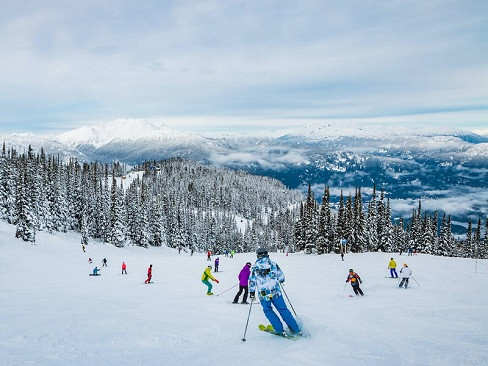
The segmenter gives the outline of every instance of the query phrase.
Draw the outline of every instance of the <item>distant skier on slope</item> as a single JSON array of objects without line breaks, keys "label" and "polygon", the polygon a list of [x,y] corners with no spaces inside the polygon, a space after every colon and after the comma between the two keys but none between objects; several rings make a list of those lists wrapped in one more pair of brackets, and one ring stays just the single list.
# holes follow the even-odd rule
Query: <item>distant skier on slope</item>
[{"label": "distant skier on slope", "polygon": [[296,334],[300,334],[300,329],[296,321],[287,307],[283,298],[280,283],[285,282],[285,277],[279,266],[269,258],[267,249],[263,248],[259,248],[256,252],[257,256],[257,260],[251,270],[251,274],[249,282],[250,297],[252,301],[255,299],[255,292],[258,291],[259,298],[265,315],[276,333],[288,338],[288,336],[284,329],[282,322],[273,310],[272,305],[276,308],[284,322],[286,323],[291,331]]},{"label": "distant skier on slope", "polygon": [[98,276],[101,275],[97,273],[101,270],[96,267],[93,269],[93,271],[92,275],[94,276]]},{"label": "distant skier on slope", "polygon": [[149,277],[145,280],[145,284],[147,284],[151,283],[152,275],[152,264],[150,264],[150,265],[147,272],[147,277]]},{"label": "distant skier on slope", "polygon": [[346,284],[348,282],[350,282],[356,296],[359,294],[362,296],[364,296],[364,294],[359,285],[362,281],[360,277],[357,273],[355,273],[353,269],[349,269],[349,274],[346,280]]},{"label": "distant skier on slope", "polygon": [[107,259],[105,258],[103,258],[102,262],[103,264],[101,265],[107,267]]},{"label": "distant skier on slope", "polygon": [[126,268],[127,268],[126,264],[124,261],[122,264],[122,274],[125,274],[123,273],[127,274]]},{"label": "distant skier on slope", "polygon": [[212,285],[208,280],[210,279],[216,282],[217,283],[219,283],[219,280],[213,277],[211,273],[212,266],[211,265],[207,265],[209,266],[205,269],[201,279],[202,279],[202,281],[207,287],[207,295],[213,295],[212,291],[211,291],[213,286]]},{"label": "distant skier on slope", "polygon": [[250,262],[247,262],[245,266],[243,267],[238,276],[239,282],[239,290],[235,297],[233,301],[234,304],[238,303],[239,298],[242,292],[243,291],[244,291],[243,300],[242,299],[242,304],[249,304],[247,303],[248,291],[248,283],[250,275],[250,269],[252,265]]},{"label": "distant skier on slope", "polygon": [[390,269],[390,276],[393,278],[398,278],[398,275],[396,271],[396,267],[397,265],[393,258],[392,257],[388,265],[388,269]]},{"label": "distant skier on slope", "polygon": [[211,261],[211,252],[209,249],[207,252],[207,261]]},{"label": "distant skier on slope", "polygon": [[214,270],[214,274],[216,272],[219,272],[219,257],[217,257],[214,262],[214,266],[215,266]]},{"label": "distant skier on slope", "polygon": [[409,281],[409,279],[412,273],[411,269],[408,266],[406,262],[405,264],[404,262],[403,267],[400,271],[401,280],[399,284],[400,289],[404,284],[405,289],[407,289]]}]

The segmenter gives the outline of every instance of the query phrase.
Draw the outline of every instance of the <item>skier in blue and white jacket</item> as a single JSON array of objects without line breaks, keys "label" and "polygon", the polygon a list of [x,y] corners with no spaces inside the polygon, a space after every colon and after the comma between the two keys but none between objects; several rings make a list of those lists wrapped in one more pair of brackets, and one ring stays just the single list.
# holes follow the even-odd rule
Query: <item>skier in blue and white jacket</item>
[{"label": "skier in blue and white jacket", "polygon": [[257,291],[265,315],[277,334],[280,334],[286,337],[288,335],[284,331],[283,325],[279,317],[273,310],[272,305],[276,308],[284,322],[288,325],[289,329],[294,333],[301,334],[299,326],[288,309],[283,298],[280,283],[285,282],[285,277],[279,266],[269,258],[267,249],[263,248],[259,248],[256,252],[258,258],[251,270],[251,275],[249,280],[250,296],[251,300],[255,300],[255,292]]}]

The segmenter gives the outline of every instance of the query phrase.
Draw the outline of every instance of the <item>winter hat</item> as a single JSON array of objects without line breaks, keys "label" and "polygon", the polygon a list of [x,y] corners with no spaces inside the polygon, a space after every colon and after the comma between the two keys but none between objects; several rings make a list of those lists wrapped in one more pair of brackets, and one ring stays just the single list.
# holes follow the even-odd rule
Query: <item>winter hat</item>
[{"label": "winter hat", "polygon": [[249,262],[247,262],[246,265],[250,267],[253,265]]},{"label": "winter hat", "polygon": [[209,266],[207,267],[211,269],[213,267],[211,265],[207,265]]},{"label": "winter hat", "polygon": [[407,263],[404,263],[403,266],[406,267],[407,267]]},{"label": "winter hat", "polygon": [[266,248],[262,248],[262,247],[256,250],[257,257],[260,258],[264,256],[268,256],[268,250]]}]

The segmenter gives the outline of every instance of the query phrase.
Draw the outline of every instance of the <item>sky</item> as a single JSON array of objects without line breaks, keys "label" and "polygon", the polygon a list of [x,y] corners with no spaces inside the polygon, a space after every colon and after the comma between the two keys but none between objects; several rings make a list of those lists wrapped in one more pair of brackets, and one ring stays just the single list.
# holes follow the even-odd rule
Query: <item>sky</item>
[{"label": "sky", "polygon": [[163,122],[172,127],[193,130],[226,130],[269,127],[293,127],[308,123],[351,121],[408,124],[417,123],[474,129],[488,129],[488,2],[484,1],[277,1],[98,1],[0,1],[0,132],[40,132],[61,131],[122,118],[140,118]]}]

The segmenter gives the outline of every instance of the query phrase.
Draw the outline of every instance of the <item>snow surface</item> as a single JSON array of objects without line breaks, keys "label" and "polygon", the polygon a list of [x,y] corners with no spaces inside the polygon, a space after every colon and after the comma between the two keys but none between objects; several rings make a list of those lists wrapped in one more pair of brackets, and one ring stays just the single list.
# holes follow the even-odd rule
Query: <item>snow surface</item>
[{"label": "snow surface", "polygon": [[[295,342],[258,331],[257,325],[266,321],[259,304],[253,304],[246,342],[241,342],[250,306],[230,304],[237,289],[212,297],[205,296],[206,288],[201,282],[201,275],[208,262],[203,254],[190,255],[167,248],[144,249],[135,247],[116,248],[110,245],[90,242],[86,253],[82,253],[79,235],[73,233],[53,235],[38,232],[36,246],[14,239],[15,227],[0,222],[0,365],[303,365],[488,365],[488,296],[487,291],[488,261],[478,262],[478,274],[473,260],[420,255],[412,257],[392,255],[400,266],[406,259],[420,287],[413,280],[409,289],[398,289],[396,280],[387,278],[387,266],[391,255],[382,253],[346,254],[344,263],[338,255],[308,256],[300,253],[288,255],[272,253],[271,258],[278,262],[287,277],[285,289],[304,328],[312,336]],[[217,294],[237,284],[237,274],[246,261],[254,261],[254,254],[238,254],[232,259],[220,256],[222,272],[215,275],[221,282],[213,286]],[[354,268],[363,279],[364,298],[352,298],[349,283],[344,287],[348,268]],[[108,268],[102,267],[100,278],[87,276],[105,256],[108,261]],[[153,265],[153,285],[143,285],[149,263]],[[122,260],[128,264],[128,275],[120,275]],[[95,261],[88,265],[88,256]]]}]

